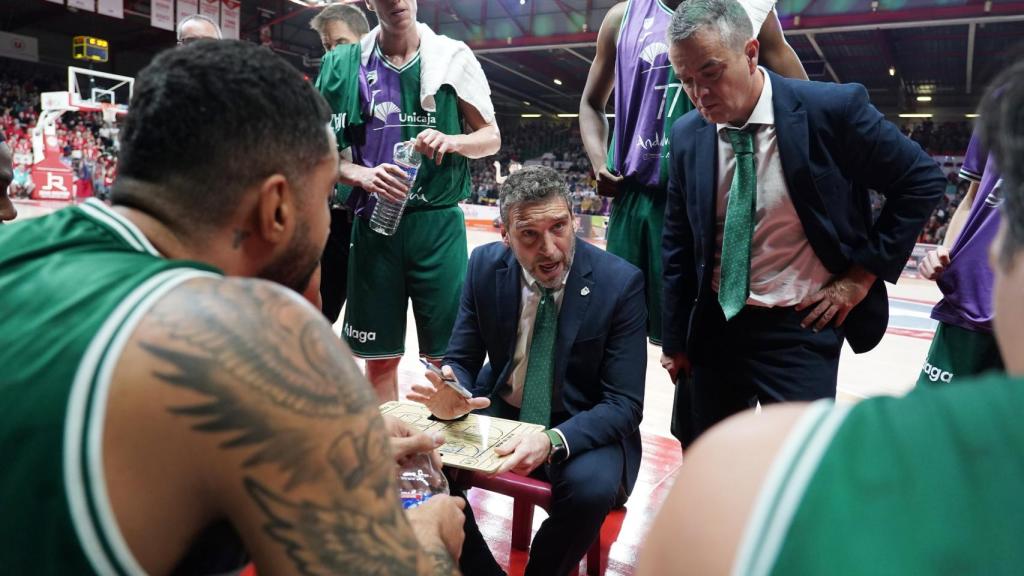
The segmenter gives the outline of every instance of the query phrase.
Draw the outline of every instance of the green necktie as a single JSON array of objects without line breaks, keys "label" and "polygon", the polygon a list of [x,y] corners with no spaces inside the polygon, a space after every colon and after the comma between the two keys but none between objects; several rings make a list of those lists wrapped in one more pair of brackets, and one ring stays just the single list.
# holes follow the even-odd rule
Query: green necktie
[{"label": "green necktie", "polygon": [[754,207],[756,203],[756,176],[752,133],[745,130],[725,129],[735,153],[735,170],[729,193],[721,252],[721,274],[718,299],[727,320],[733,318],[744,306],[749,294],[750,248],[752,240]]},{"label": "green necktie", "polygon": [[538,305],[529,352],[527,370],[519,419],[522,422],[540,424],[546,427],[550,425],[550,419],[553,379],[554,353],[557,325],[557,311],[552,290],[541,287],[542,296]]}]

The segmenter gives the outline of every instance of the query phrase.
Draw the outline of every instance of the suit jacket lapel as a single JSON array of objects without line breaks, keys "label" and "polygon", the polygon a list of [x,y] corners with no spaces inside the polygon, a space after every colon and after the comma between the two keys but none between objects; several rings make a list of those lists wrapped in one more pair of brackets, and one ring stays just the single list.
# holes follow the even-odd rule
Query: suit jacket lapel
[{"label": "suit jacket lapel", "polygon": [[593,249],[582,240],[577,240],[577,248],[574,260],[567,280],[559,313],[557,330],[554,375],[555,398],[561,398],[560,390],[571,349],[585,317],[594,287],[589,251]]},{"label": "suit jacket lapel", "polygon": [[496,269],[496,300],[499,334],[510,335],[506,345],[507,361],[497,381],[502,383],[507,381],[512,363],[516,342],[521,293],[520,286],[520,267],[511,248],[507,249],[503,260],[504,266]]},{"label": "suit jacket lapel", "polygon": [[822,195],[816,185],[810,162],[810,145],[807,112],[783,78],[771,73],[772,80],[776,135],[780,159],[791,199],[803,226],[805,234],[816,254],[826,266],[836,272],[836,262],[845,260],[838,252],[839,240],[833,224],[828,216],[829,210]]},{"label": "suit jacket lapel", "polygon": [[811,200],[817,202],[819,198],[807,198],[805,193],[815,190],[810,169],[807,113],[800,106],[792,93],[779,77],[772,75],[772,81],[776,136],[781,163],[794,205],[799,206],[801,201]]},{"label": "suit jacket lapel", "polygon": [[696,178],[696,200],[698,211],[698,221],[702,224],[699,232],[703,233],[705,246],[713,246],[716,226],[715,207],[717,192],[717,132],[714,124],[706,124],[696,131],[696,159],[695,166],[697,171]]}]

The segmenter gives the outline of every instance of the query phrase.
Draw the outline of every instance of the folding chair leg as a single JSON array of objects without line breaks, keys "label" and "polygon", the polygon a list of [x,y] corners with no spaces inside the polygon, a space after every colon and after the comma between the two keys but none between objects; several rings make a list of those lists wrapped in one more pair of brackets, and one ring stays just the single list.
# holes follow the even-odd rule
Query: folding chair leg
[{"label": "folding chair leg", "polygon": [[518,550],[528,550],[532,534],[532,530],[534,509],[534,505],[525,499],[515,499],[513,510],[512,541],[512,548]]},{"label": "folding chair leg", "polygon": [[587,561],[587,576],[603,576],[606,568],[607,555],[602,548],[602,544],[600,535],[591,546],[586,555]]}]

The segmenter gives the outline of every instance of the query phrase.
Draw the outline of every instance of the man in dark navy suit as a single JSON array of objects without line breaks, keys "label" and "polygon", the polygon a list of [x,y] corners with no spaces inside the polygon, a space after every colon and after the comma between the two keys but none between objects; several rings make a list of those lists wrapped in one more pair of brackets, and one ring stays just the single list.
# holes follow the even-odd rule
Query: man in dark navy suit
[{"label": "man in dark navy suit", "polygon": [[[409,399],[425,403],[437,418],[454,419],[478,408],[492,415],[544,425],[548,430],[523,437],[502,448],[506,458],[499,471],[539,477],[552,483],[553,504],[532,545],[526,575],[551,576],[570,574],[597,536],[604,519],[620,495],[633,489],[642,455],[638,427],[642,418],[646,362],[644,278],[636,267],[585,242],[577,243],[566,182],[555,170],[544,167],[527,167],[509,176],[499,193],[503,240],[477,248],[471,256],[459,312],[444,362],[443,373],[468,387],[475,397],[466,401],[429,372],[430,385],[414,386]],[[460,565],[465,574],[501,574],[467,508],[466,540]]]},{"label": "man in dark navy suit", "polygon": [[[678,8],[668,29],[670,62],[696,109],[675,122],[671,137],[671,170],[663,238],[665,318],[662,363],[678,381],[672,430],[685,446],[710,425],[755,404],[834,397],[839,355],[845,337],[857,353],[872,349],[883,336],[888,320],[888,303],[883,281],[896,282],[918,234],[943,191],[945,180],[936,163],[871,106],[863,86],[787,80],[758,66],[758,41],[752,37],[749,21],[736,0],[690,0]],[[872,223],[868,189],[875,189],[887,198],[880,217]]]}]

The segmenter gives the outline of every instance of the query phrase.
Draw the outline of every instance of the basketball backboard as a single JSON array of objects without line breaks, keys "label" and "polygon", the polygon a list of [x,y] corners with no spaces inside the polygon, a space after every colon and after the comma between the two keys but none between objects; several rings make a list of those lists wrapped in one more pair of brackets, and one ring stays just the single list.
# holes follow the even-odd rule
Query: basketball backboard
[{"label": "basketball backboard", "polygon": [[134,78],[120,75],[74,67],[68,67],[68,85],[69,105],[83,111],[99,111],[106,105],[112,105],[120,115],[126,113],[133,92]]}]

